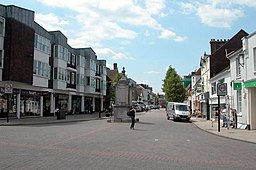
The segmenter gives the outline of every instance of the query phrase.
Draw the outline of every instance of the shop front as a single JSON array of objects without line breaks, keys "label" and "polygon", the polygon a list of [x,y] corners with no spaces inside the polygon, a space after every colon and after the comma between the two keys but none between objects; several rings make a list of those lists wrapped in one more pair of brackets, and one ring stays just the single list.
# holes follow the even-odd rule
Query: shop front
[{"label": "shop front", "polygon": [[[43,106],[43,96],[47,96],[49,94],[39,91],[27,90],[21,89],[20,92],[20,108],[19,113],[21,118],[24,117],[38,116],[43,116],[43,111],[41,106]],[[19,102],[18,99],[17,102]]]},{"label": "shop front", "polygon": [[93,98],[91,97],[85,97],[84,103],[85,109],[85,113],[88,114],[92,114],[93,110]]},{"label": "shop front", "polygon": [[55,100],[55,109],[58,109],[66,112],[67,115],[68,113],[68,103],[69,95],[67,94],[60,94],[56,93],[58,94],[54,94]]},{"label": "shop front", "polygon": [[[19,89],[13,89],[13,90],[12,94],[5,94],[5,88],[1,87],[0,90],[0,118],[6,118],[7,116],[7,112],[8,100],[9,102],[9,112],[8,116],[11,117],[16,118],[17,116],[17,94],[19,94]],[[9,101],[8,99],[9,97]]]},{"label": "shop front", "polygon": [[81,103],[82,105],[81,101],[82,97],[81,96],[73,95],[72,98],[72,107],[71,114],[80,114],[81,112]]},{"label": "shop front", "polygon": [[41,106],[43,102],[43,95],[45,94],[39,91],[26,90],[22,89],[13,89],[13,90],[12,94],[5,94],[4,92],[4,88],[0,87],[0,118],[4,118],[7,117],[8,108],[8,100],[9,102],[9,110],[8,117],[13,118],[18,118],[36,116],[41,116],[42,110]]}]

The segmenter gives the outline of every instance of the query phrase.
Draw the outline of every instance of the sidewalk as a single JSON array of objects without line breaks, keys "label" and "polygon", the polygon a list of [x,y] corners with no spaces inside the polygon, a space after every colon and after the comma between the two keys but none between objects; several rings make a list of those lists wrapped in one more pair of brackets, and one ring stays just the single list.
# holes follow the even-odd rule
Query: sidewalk
[{"label": "sidewalk", "polygon": [[229,129],[221,127],[220,128],[220,132],[218,132],[218,123],[217,121],[213,122],[204,118],[200,118],[192,117],[191,121],[199,128],[205,131],[210,133],[228,138],[236,139],[237,140],[244,141],[256,144],[256,130],[249,130],[235,129],[231,127]]},{"label": "sidewalk", "polygon": [[96,120],[100,119],[99,117],[99,113],[94,113],[92,114],[88,114],[70,115],[66,115],[66,119],[61,119],[59,120],[58,121],[56,115],[54,118],[53,116],[49,117],[30,117],[18,119],[14,118],[9,119],[9,120],[8,124],[6,118],[3,119],[2,117],[0,120],[0,126],[12,126],[25,125],[29,125],[46,124],[63,123],[72,122],[87,121],[92,120]]},{"label": "sidewalk", "polygon": [[[256,144],[256,130],[245,130],[229,128],[229,129],[221,127],[220,132],[218,132],[218,124],[217,122],[213,122],[204,118],[200,118],[192,117],[191,120],[198,128],[207,132],[217,135],[242,141],[244,141]],[[62,123],[73,122],[86,121],[93,120],[97,120],[107,118],[105,117],[99,118],[99,113],[93,113],[92,115],[88,114],[72,115],[68,115],[67,114],[66,119],[57,120],[56,116],[54,117],[34,117],[18,119],[14,119],[14,118],[10,119],[8,123],[7,123],[6,119],[0,119],[0,126],[9,126],[28,125],[49,124]]]}]

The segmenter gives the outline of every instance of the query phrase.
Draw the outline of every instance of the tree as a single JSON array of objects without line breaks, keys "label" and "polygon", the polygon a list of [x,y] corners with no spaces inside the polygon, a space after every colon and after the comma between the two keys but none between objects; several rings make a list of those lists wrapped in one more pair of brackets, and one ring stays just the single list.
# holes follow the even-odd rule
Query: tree
[{"label": "tree", "polygon": [[111,82],[110,88],[110,92],[109,97],[112,101],[115,101],[115,86],[118,81],[122,78],[122,73],[117,73]]},{"label": "tree", "polygon": [[173,69],[170,65],[167,71],[165,78],[163,81],[164,82],[163,85],[162,89],[165,94],[165,97],[167,101],[178,102],[184,102],[185,98],[185,89],[181,80],[181,78],[177,73],[174,68]]}]

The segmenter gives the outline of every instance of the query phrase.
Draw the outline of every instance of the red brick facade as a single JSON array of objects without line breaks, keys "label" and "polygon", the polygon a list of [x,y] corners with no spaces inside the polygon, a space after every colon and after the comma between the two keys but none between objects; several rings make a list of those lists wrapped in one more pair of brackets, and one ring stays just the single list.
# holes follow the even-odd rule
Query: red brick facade
[{"label": "red brick facade", "polygon": [[7,80],[20,82],[30,84],[32,85],[33,81],[33,66],[34,44],[34,35],[35,33],[33,29],[11,18],[7,18],[6,21],[6,31],[4,43],[4,49],[5,53],[4,58],[4,62],[3,81],[7,81]]},{"label": "red brick facade", "polygon": [[215,45],[220,45],[220,47],[216,47],[211,40],[211,48],[214,48],[210,50],[214,53],[212,53],[210,59],[210,78],[214,77],[216,75],[222,71],[224,69],[229,66],[230,62],[229,59],[226,58],[226,53],[237,50],[241,48],[242,48],[242,43],[241,39],[249,34],[244,31],[245,30],[240,30],[237,34],[233,36],[230,40],[223,44],[221,44],[215,43]]}]

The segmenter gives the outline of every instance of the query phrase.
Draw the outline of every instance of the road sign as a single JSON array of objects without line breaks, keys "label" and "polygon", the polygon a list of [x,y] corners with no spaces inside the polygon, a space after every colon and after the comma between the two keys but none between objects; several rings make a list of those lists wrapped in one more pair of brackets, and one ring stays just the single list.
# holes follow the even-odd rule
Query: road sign
[{"label": "road sign", "polygon": [[12,84],[5,84],[5,87],[4,92],[7,94],[12,94],[13,92],[13,88]]},{"label": "road sign", "polygon": [[227,83],[218,83],[217,86],[217,95],[219,96],[223,96],[227,95]]}]

